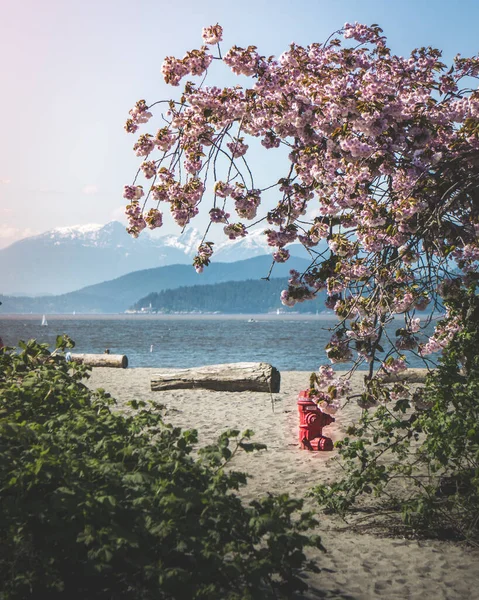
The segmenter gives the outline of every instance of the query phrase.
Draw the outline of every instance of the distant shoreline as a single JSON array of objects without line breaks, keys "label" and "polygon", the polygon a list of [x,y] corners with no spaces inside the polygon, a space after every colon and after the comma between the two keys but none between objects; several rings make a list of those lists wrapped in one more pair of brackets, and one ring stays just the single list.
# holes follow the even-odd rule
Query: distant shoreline
[{"label": "distant shoreline", "polygon": [[[49,320],[169,320],[251,320],[252,324],[256,321],[282,321],[286,320],[309,321],[313,320],[320,321],[337,321],[338,317],[334,313],[326,314],[302,313],[277,313],[245,314],[241,313],[237,314],[221,313],[216,314],[210,313],[146,314],[140,313],[111,313],[79,314],[45,313]],[[42,320],[43,313],[8,313],[4,314],[0,313],[0,320]],[[417,313],[423,319],[427,319],[430,315],[427,313]],[[403,319],[403,315],[399,314],[394,317],[395,321]],[[433,317],[433,321],[441,318],[441,314]]]},{"label": "distant shoreline", "polygon": [[[253,319],[256,321],[273,320],[296,320],[300,321],[317,320],[335,320],[338,318],[333,313],[329,314],[298,313],[236,314],[230,314],[226,313],[214,314],[183,313],[175,314],[157,314],[123,313],[87,314],[57,314],[45,313],[49,320],[163,320],[246,320]],[[28,320],[41,320],[43,313],[14,313],[0,314],[0,320],[13,320],[17,319]]]}]

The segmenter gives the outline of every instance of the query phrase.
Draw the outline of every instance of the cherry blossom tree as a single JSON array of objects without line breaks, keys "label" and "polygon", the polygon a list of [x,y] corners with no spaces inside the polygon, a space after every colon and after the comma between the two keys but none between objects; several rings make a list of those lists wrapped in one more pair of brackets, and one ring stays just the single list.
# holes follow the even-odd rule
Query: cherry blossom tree
[{"label": "cherry blossom tree", "polygon": [[[450,68],[441,61],[441,51],[431,48],[415,49],[408,58],[392,54],[378,25],[347,24],[325,42],[304,47],[294,44],[278,58],[262,56],[256,47],[232,47],[224,54],[221,49],[223,29],[218,25],[203,29],[203,45],[180,58],[166,57],[161,70],[166,83],[177,87],[186,76],[201,77],[197,85],[188,79],[176,100],[157,102],[138,101],[126,123],[125,131],[134,134],[151,120],[156,110],[162,126],[154,132],[139,135],[133,149],[142,162],[133,183],[123,188],[130,233],[137,237],[144,228],[161,228],[165,205],[181,228],[198,214],[201,201],[209,207],[210,222],[193,264],[199,273],[211,262],[214,244],[206,239],[211,227],[222,226],[230,240],[245,236],[261,222],[276,263],[289,260],[288,245],[300,242],[310,253],[311,263],[304,273],[294,271],[280,299],[287,307],[314,298],[322,289],[327,291],[326,306],[335,312],[339,321],[325,352],[332,363],[369,363],[366,381],[370,393],[360,396],[364,406],[398,393],[373,386],[377,372],[397,373],[407,368],[407,352],[425,357],[444,348],[461,326],[460,312],[448,311],[425,344],[417,337],[424,325],[416,313],[427,308],[443,312],[446,298],[460,289],[475,290],[479,252],[479,92],[473,88],[479,73],[479,59],[456,56]],[[253,138],[258,138],[265,150],[286,149],[281,178],[262,188],[255,186],[254,166],[247,161]],[[324,366],[312,378],[312,394],[325,411],[335,412],[340,398],[348,393],[347,381],[337,379],[332,368]],[[240,78],[241,85],[211,88],[205,84],[207,71],[213,61],[220,61]],[[404,318],[394,337],[389,336],[386,325],[399,314]],[[270,210],[262,209],[265,192],[277,194],[277,205]]]}]

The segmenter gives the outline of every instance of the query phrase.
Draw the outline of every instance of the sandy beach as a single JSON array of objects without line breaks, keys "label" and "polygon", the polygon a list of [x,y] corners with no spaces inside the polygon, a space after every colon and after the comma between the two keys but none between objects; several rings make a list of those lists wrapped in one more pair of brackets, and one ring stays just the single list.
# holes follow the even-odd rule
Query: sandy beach
[{"label": "sandy beach", "polygon": [[[295,497],[302,497],[308,489],[321,482],[330,481],[338,474],[339,466],[333,461],[336,451],[315,453],[301,450],[297,442],[298,419],[296,402],[298,391],[308,387],[309,372],[281,372],[281,392],[272,396],[266,393],[250,392],[233,393],[193,390],[150,392],[150,379],[159,369],[129,369],[95,368],[88,383],[93,389],[103,388],[117,399],[120,409],[130,399],[154,400],[165,405],[165,421],[186,429],[198,429],[200,445],[207,445],[228,428],[255,430],[254,440],[267,444],[267,450],[248,454],[241,452],[233,458],[232,467],[250,474],[249,485],[240,493],[246,501],[266,494],[286,492]],[[430,599],[446,600],[479,599],[479,551],[451,542],[412,540],[369,533],[359,533],[336,517],[319,515],[319,531],[328,553],[311,553],[323,572],[307,577],[311,588],[305,598],[331,598],[355,600],[386,599]],[[350,403],[336,415],[336,422],[323,431],[335,441],[342,438],[347,426],[359,418],[360,410],[355,403]],[[354,374],[352,384],[360,386],[362,375]]]}]

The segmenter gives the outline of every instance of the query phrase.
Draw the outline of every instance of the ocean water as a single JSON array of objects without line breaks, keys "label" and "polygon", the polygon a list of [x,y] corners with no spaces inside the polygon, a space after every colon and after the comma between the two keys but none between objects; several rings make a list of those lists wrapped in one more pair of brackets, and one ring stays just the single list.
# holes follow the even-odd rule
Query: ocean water
[{"label": "ocean water", "polygon": [[[48,326],[41,326],[41,315],[17,315],[0,318],[0,335],[7,346],[16,346],[19,340],[27,340],[33,338],[54,348],[56,335],[67,334],[75,341],[75,353],[102,353],[108,348],[112,354],[123,354],[128,357],[129,367],[186,368],[203,365],[233,362],[268,362],[280,370],[293,370],[309,371],[316,370],[320,364],[330,364],[324,350],[336,321],[321,315],[180,315],[176,316],[150,315],[67,315],[47,316]],[[410,366],[417,367],[423,366],[422,361],[407,352]],[[340,368],[348,368],[349,362]]]}]

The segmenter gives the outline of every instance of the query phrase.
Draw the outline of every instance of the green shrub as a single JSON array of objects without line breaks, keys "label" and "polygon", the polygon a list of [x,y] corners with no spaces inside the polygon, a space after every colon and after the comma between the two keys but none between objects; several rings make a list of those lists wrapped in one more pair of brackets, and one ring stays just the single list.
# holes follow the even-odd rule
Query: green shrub
[{"label": "green shrub", "polygon": [[378,515],[381,508],[387,511],[401,511],[404,523],[415,532],[437,536],[451,535],[472,541],[479,538],[479,300],[472,290],[467,294],[458,292],[455,298],[447,299],[451,315],[460,315],[465,328],[456,334],[444,353],[437,368],[428,375],[425,386],[409,398],[403,398],[394,403],[386,403],[374,411],[364,410],[358,425],[349,428],[347,437],[339,443],[339,458],[345,470],[345,475],[333,484],[316,486],[312,493],[326,509],[344,515],[355,508],[359,499],[373,498],[374,515]]},{"label": "green shrub", "polygon": [[[229,431],[222,435],[217,444],[203,449],[195,459],[191,452],[197,440],[196,431],[182,431],[162,422],[158,405],[132,401],[132,417],[112,411],[114,401],[103,391],[92,392],[81,381],[89,373],[86,368],[66,362],[61,352],[51,354],[46,346],[31,341],[20,344],[21,353],[9,348],[0,351],[0,491],[2,518],[0,522],[0,599],[5,600],[33,598],[104,599],[209,599],[288,598],[307,587],[299,574],[304,569],[318,570],[306,560],[303,550],[308,545],[320,546],[319,538],[304,533],[317,524],[309,513],[299,514],[303,502],[284,495],[267,497],[244,506],[235,491],[246,482],[246,475],[223,468],[237,448],[250,451],[263,446],[249,442],[250,432]],[[69,340],[58,338],[59,349],[64,351]]]}]

